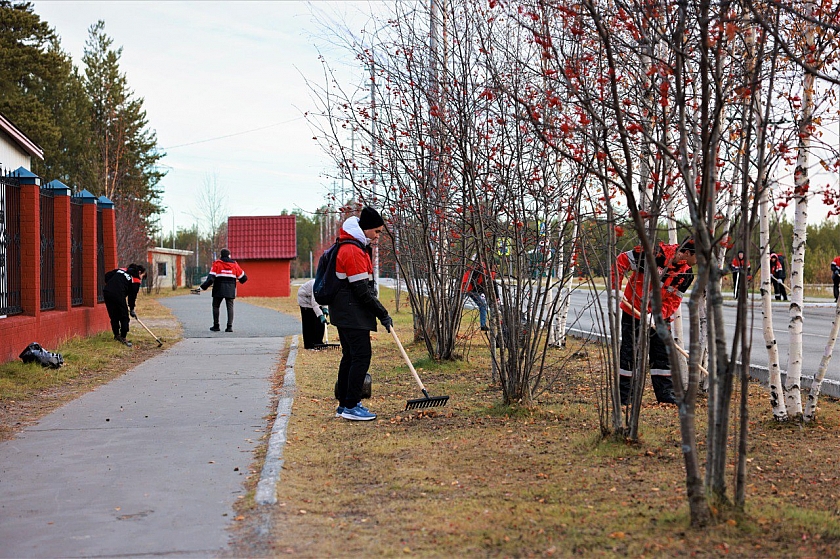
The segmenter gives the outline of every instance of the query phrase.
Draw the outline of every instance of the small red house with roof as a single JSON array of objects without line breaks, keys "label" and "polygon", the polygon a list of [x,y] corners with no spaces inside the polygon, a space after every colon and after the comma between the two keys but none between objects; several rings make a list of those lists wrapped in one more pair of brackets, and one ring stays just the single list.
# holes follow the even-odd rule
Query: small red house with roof
[{"label": "small red house with roof", "polygon": [[291,293],[291,280],[290,276],[291,260],[297,258],[296,241],[296,217],[292,215],[280,215],[278,216],[232,216],[228,218],[227,239],[232,258],[238,262],[248,276],[248,281],[237,286],[237,297],[289,297]]}]

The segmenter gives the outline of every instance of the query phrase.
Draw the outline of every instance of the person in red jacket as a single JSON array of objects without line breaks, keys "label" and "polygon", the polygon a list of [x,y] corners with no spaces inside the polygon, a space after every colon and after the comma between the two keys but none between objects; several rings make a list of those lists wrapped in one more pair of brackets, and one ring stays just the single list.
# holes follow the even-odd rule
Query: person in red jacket
[{"label": "person in red jacket", "polygon": [[393,324],[388,312],[378,299],[373,273],[370,244],[376,241],[384,228],[384,220],[373,207],[364,207],[358,217],[352,215],[343,223],[339,235],[339,241],[356,241],[340,244],[336,258],[335,274],[341,284],[330,306],[331,324],[337,327],[342,353],[342,357],[339,365],[335,393],[339,403],[335,416],[354,421],[376,420],[376,414],[360,404],[365,377],[369,370],[372,354],[370,331],[377,331],[377,318],[389,333]]},{"label": "person in red jacket", "polygon": [[466,296],[472,300],[479,312],[480,331],[490,331],[487,323],[488,301],[487,297],[489,296],[487,285],[489,283],[492,287],[494,297],[498,300],[498,289],[495,282],[496,274],[494,271],[488,273],[486,269],[482,272],[478,266],[469,266],[466,270],[462,278],[461,289]]},{"label": "person in red jacket", "polygon": [[220,253],[220,259],[214,262],[205,281],[199,288],[206,291],[212,284],[212,302],[213,324],[210,330],[214,332],[220,331],[219,321],[221,301],[225,300],[227,315],[227,324],[225,332],[233,332],[232,327],[234,319],[234,302],[236,295],[236,282],[245,283],[248,278],[244,271],[235,260],[231,259],[231,252],[227,249],[222,249]]},{"label": "person in red jacket", "polygon": [[[641,328],[642,303],[644,294],[644,273],[647,263],[642,247],[638,246],[633,249],[619,254],[612,272],[612,284],[614,289],[620,293],[625,274],[632,272],[621,299],[620,307],[622,311],[619,380],[621,403],[627,406],[631,396],[633,370],[636,362],[635,355]],[[687,237],[682,243],[671,245],[659,243],[655,249],[656,277],[650,278],[653,284],[661,280],[662,318],[669,323],[673,315],[680,307],[682,297],[693,280],[692,266],[696,264],[694,237]],[[655,325],[649,302],[646,326],[649,333],[649,362],[652,384],[658,403],[676,403],[671,376],[670,363],[664,342],[655,331]]]},{"label": "person in red jacket", "polygon": [[788,300],[787,291],[784,282],[786,275],[786,271],[782,259],[775,253],[771,253],[769,258],[771,279],[774,290],[775,300]]},{"label": "person in red jacket", "polygon": [[730,265],[730,269],[733,275],[733,296],[737,299],[741,293],[740,286],[741,274],[746,274],[747,281],[752,280],[751,271],[751,267],[749,261],[745,258],[745,254],[743,250],[739,250],[737,254],[733,259]]},{"label": "person in red jacket", "polygon": [[840,293],[840,256],[836,256],[831,263],[831,267],[833,280],[833,289],[834,299],[836,302]]},{"label": "person in red jacket", "polygon": [[109,317],[114,339],[132,348],[132,343],[126,339],[129,329],[129,316],[136,318],[135,308],[136,300],[142,281],[146,274],[146,270],[144,266],[137,264],[130,264],[126,269],[120,268],[107,272],[104,277],[106,283],[103,289],[104,300]]}]

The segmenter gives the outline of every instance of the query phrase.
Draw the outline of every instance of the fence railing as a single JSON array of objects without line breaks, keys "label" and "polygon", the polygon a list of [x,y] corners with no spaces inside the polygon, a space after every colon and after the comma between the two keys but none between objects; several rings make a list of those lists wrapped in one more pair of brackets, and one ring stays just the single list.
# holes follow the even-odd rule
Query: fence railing
[{"label": "fence railing", "polygon": [[17,179],[0,170],[0,316],[9,316],[23,313],[21,295],[21,263],[20,192],[19,183]]},{"label": "fence railing", "polygon": [[40,285],[41,289],[40,304],[41,310],[51,310],[56,308],[55,271],[55,223],[53,195],[52,189],[46,188],[40,188]]},{"label": "fence railing", "polygon": [[70,206],[71,215],[71,306],[78,306],[83,304],[83,279],[84,275],[83,232],[83,206],[82,201],[71,196]]}]

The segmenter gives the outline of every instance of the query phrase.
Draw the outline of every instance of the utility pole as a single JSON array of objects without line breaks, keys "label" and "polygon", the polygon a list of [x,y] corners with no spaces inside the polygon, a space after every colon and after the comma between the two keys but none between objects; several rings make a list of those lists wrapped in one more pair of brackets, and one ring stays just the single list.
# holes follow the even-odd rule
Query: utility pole
[{"label": "utility pole", "polygon": [[[377,199],[377,151],[376,147],[377,143],[377,126],[376,103],[375,74],[374,50],[371,47],[371,60],[370,64],[371,80],[370,92],[371,102],[372,127],[371,156],[372,185],[373,197],[372,203],[375,203]],[[379,244],[377,240],[373,247],[373,262],[374,282],[378,294],[379,284]]]}]

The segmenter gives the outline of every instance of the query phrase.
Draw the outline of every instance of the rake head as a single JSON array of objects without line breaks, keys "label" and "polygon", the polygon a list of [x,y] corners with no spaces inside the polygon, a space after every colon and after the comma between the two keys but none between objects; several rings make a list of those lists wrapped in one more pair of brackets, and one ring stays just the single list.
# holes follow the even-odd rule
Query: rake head
[{"label": "rake head", "polygon": [[420,409],[443,406],[448,402],[449,396],[441,396],[433,397],[429,396],[426,390],[423,390],[424,398],[415,399],[407,401],[405,410]]},{"label": "rake head", "polygon": [[312,349],[317,351],[324,350],[336,350],[341,348],[340,344],[325,344],[321,343],[323,344],[315,344],[312,348]]}]

